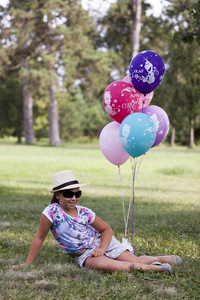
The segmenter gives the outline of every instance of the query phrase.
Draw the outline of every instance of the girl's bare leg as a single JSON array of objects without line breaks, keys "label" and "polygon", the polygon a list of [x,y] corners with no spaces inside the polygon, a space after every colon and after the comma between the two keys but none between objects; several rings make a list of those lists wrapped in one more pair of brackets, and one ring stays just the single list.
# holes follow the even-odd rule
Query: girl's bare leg
[{"label": "girl's bare leg", "polygon": [[148,256],[144,255],[139,257],[135,256],[135,255],[128,251],[124,251],[123,253],[116,258],[116,260],[129,262],[136,263],[140,263],[149,265],[150,264],[157,261],[157,262],[168,263],[172,263],[174,258],[173,257],[172,255],[158,256]]},{"label": "girl's bare leg", "polygon": [[163,272],[164,270],[162,266],[158,266],[154,265],[146,264],[134,261],[120,260],[117,259],[115,260],[108,258],[104,255],[100,257],[96,257],[90,256],[86,259],[84,266],[88,268],[100,270],[102,270],[106,272],[118,272],[125,271],[130,272],[132,268],[137,269],[141,269],[145,271],[149,271],[150,270],[152,271]]}]

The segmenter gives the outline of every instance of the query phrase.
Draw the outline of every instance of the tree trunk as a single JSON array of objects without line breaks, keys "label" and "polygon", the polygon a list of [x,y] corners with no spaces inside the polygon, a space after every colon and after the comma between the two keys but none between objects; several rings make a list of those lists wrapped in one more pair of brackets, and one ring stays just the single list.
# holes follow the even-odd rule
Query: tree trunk
[{"label": "tree trunk", "polygon": [[21,133],[18,133],[17,131],[17,144],[21,144],[22,142],[22,138]]},{"label": "tree trunk", "polygon": [[191,116],[190,121],[190,130],[189,143],[189,147],[192,148],[193,148],[195,144],[194,141],[194,120]]},{"label": "tree trunk", "polygon": [[28,65],[27,61],[23,56],[21,59],[22,69],[22,73],[23,73],[21,78],[22,88],[22,92],[24,111],[24,124],[25,136],[25,140],[26,144],[34,144],[34,138],[33,119],[33,101],[32,94],[30,90],[28,76],[29,69],[28,71]]},{"label": "tree trunk", "polygon": [[175,126],[172,126],[171,137],[171,144],[170,142],[171,147],[174,147],[175,143]]},{"label": "tree trunk", "polygon": [[49,73],[50,80],[49,87],[49,98],[50,102],[49,107],[49,133],[50,145],[56,146],[60,146],[59,122],[58,110],[58,106],[56,96],[56,85],[54,76],[55,74],[54,70],[55,68],[54,54],[53,53],[51,37],[52,25],[52,23],[50,15],[48,15],[47,29],[46,40],[48,55],[51,56],[51,61],[49,61],[47,66]]},{"label": "tree trunk", "polygon": [[140,41],[141,23],[142,5],[142,0],[133,0],[133,16],[134,14],[133,23],[133,32],[132,49],[132,60],[139,52],[140,45]]},{"label": "tree trunk", "polygon": [[58,107],[56,98],[55,93],[56,93],[56,89],[53,71],[49,69],[50,75],[49,96],[50,100],[49,111],[49,133],[50,145],[56,146],[60,146],[60,139],[59,128],[58,111]]}]

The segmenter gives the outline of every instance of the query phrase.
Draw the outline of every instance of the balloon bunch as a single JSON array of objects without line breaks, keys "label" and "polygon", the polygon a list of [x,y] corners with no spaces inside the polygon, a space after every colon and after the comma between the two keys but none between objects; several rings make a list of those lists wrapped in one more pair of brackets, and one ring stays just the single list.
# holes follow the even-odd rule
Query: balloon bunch
[{"label": "balloon bunch", "polygon": [[[106,159],[119,167],[130,157],[136,158],[146,153],[151,148],[161,143],[166,136],[169,129],[169,119],[165,111],[161,108],[154,105],[150,105],[155,89],[162,81],[165,71],[165,67],[162,58],[156,53],[152,51],[144,51],[136,55],[131,62],[129,69],[129,74],[122,80],[111,83],[105,90],[103,96],[103,103],[105,111],[114,121],[106,125],[102,130],[99,138],[99,142],[101,150]],[[134,182],[136,173],[136,168],[134,168],[133,175],[133,184],[132,191],[134,204]]]},{"label": "balloon bunch", "polygon": [[153,97],[154,90],[161,82],[164,76],[165,68],[162,58],[156,53],[152,51],[144,51],[136,55],[131,62],[128,75],[122,80],[111,83],[105,90],[103,96],[103,103],[106,113],[115,121],[106,125],[101,132],[99,140],[101,151],[108,160],[115,165],[122,165],[128,158],[127,153],[134,158],[146,153],[151,148],[161,143],[166,136],[169,129],[169,119],[165,111],[160,107],[153,105],[149,105]]}]

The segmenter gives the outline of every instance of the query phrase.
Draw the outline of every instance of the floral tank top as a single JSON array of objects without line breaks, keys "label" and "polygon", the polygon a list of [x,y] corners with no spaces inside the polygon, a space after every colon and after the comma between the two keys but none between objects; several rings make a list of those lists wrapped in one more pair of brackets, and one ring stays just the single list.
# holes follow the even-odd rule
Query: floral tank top
[{"label": "floral tank top", "polygon": [[57,203],[53,203],[44,209],[43,213],[48,219],[52,224],[51,231],[56,241],[59,245],[65,252],[69,254],[76,253],[83,249],[91,248],[90,244],[95,236],[95,230],[90,224],[94,222],[95,217],[95,213],[90,209],[77,205],[76,207],[78,212],[77,217],[72,217],[66,214]]}]

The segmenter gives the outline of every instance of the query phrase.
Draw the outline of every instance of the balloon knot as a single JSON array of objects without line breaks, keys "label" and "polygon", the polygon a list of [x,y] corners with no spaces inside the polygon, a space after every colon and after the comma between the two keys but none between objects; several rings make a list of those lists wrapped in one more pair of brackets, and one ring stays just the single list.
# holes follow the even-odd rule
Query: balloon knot
[{"label": "balloon knot", "polygon": [[118,174],[120,174],[120,166],[118,164]]}]

